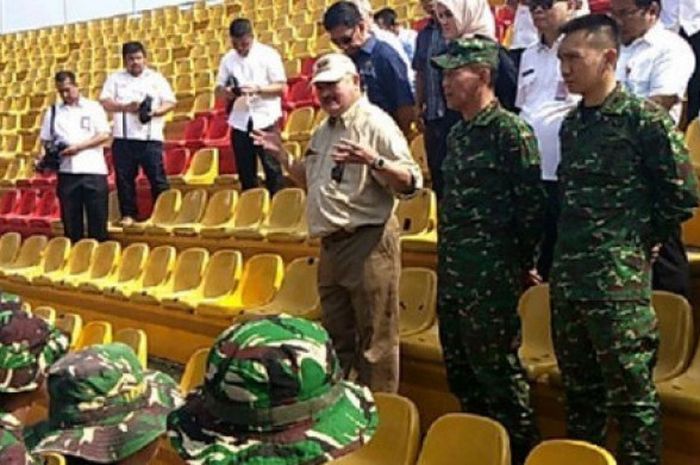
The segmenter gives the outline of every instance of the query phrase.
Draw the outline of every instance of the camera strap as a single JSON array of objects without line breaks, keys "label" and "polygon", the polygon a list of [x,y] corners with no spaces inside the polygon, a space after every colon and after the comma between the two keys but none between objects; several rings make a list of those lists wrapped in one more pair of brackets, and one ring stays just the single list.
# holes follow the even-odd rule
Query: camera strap
[{"label": "camera strap", "polygon": [[56,106],[55,104],[51,106],[50,125],[50,135],[52,139],[55,137],[55,124],[56,110]]}]

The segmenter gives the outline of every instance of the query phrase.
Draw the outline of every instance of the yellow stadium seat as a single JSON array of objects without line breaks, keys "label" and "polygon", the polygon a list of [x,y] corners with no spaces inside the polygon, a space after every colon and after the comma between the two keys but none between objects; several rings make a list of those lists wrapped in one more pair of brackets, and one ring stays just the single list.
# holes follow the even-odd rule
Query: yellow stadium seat
[{"label": "yellow stadium seat", "polygon": [[75,350],[79,350],[94,345],[107,344],[111,343],[113,338],[112,333],[112,327],[110,323],[105,321],[93,321],[86,324],[83,328],[78,339],[78,341],[75,346]]},{"label": "yellow stadium seat", "polygon": [[21,174],[25,168],[25,160],[20,157],[15,157],[9,161],[8,167],[0,180],[0,187],[11,187],[15,185],[16,180],[21,178]]},{"label": "yellow stadium seat", "polygon": [[305,190],[298,188],[286,188],[277,192],[273,197],[269,215],[263,228],[264,234],[269,241],[274,242],[302,242],[307,238],[308,234],[306,223],[306,199]]},{"label": "yellow stadium seat", "polygon": [[200,222],[194,223],[176,225],[173,230],[174,234],[178,236],[196,236],[200,234],[205,237],[210,237],[208,233],[213,232],[225,227],[227,223],[233,219],[238,199],[238,192],[232,189],[224,189],[214,193],[209,200]]},{"label": "yellow stadium seat", "polygon": [[204,212],[207,202],[207,192],[203,189],[194,189],[185,194],[182,201],[181,207],[175,216],[164,222],[153,222],[146,227],[146,233],[150,235],[168,235],[172,233],[177,226],[184,224],[198,223]]},{"label": "yellow stadium seat", "polygon": [[[509,465],[511,461],[508,434],[502,425],[491,419],[475,415],[463,413],[451,413],[443,416],[436,420],[430,427],[425,437],[418,460],[416,465]],[[457,455],[454,451],[461,451]]]},{"label": "yellow stadium seat", "polygon": [[430,172],[428,163],[427,154],[425,150],[424,139],[423,135],[421,134],[412,139],[410,146],[411,152],[414,159],[421,169],[425,183],[429,183],[431,180]]},{"label": "yellow stadium seat", "polygon": [[65,313],[58,317],[55,324],[57,328],[67,335],[70,341],[70,345],[71,349],[74,349],[82,331],[83,325],[83,321],[80,315],[73,313]]},{"label": "yellow stadium seat", "polygon": [[205,376],[207,361],[210,349],[208,348],[201,348],[194,352],[190,357],[186,365],[180,381],[180,391],[183,396],[185,396],[199,386],[203,384]]},{"label": "yellow stadium seat", "polygon": [[399,289],[400,323],[400,333],[402,337],[428,330],[435,323],[436,313],[437,285],[437,277],[435,272],[427,268],[411,267],[402,268]]},{"label": "yellow stadium seat", "polygon": [[427,330],[401,337],[401,354],[410,358],[429,362],[443,364],[443,359],[442,350],[439,338],[438,324],[436,323]]},{"label": "yellow stadium seat", "polygon": [[194,155],[188,169],[184,175],[170,176],[169,181],[173,187],[189,185],[212,185],[218,174],[218,163],[219,153],[217,148],[205,148],[197,151]]},{"label": "yellow stadium seat", "polygon": [[285,127],[282,133],[283,140],[300,141],[308,140],[310,138],[312,127],[314,120],[314,109],[311,107],[303,107],[292,110],[288,118]]},{"label": "yellow stadium seat", "polygon": [[217,300],[233,293],[240,280],[243,260],[242,255],[239,251],[229,250],[219,250],[212,255],[205,269],[202,280],[196,288],[176,295],[163,297],[160,302],[164,307],[189,312],[193,311],[200,301]]},{"label": "yellow stadium seat", "polygon": [[51,286],[61,281],[66,278],[84,273],[89,269],[93,261],[93,254],[98,245],[97,241],[93,239],[82,239],[72,247],[66,263],[63,268],[41,275],[35,276],[32,280],[32,285],[45,286]]},{"label": "yellow stadium seat", "polygon": [[41,455],[44,460],[44,465],[66,465],[66,460],[64,456],[60,454],[54,453],[42,453]]},{"label": "yellow stadium seat", "polygon": [[98,244],[94,251],[89,267],[83,272],[66,275],[63,279],[54,282],[54,286],[61,289],[77,289],[82,283],[107,278],[113,274],[117,268],[121,254],[121,244],[116,241],[106,241]]},{"label": "yellow stadium seat", "polygon": [[246,321],[259,315],[273,315],[284,313],[309,319],[320,319],[320,300],[318,292],[317,281],[318,259],[314,257],[301,257],[292,261],[286,268],[284,279],[278,292],[272,300],[267,304],[257,307],[244,309],[239,316]]},{"label": "yellow stadium seat", "polygon": [[544,441],[534,448],[526,459],[525,465],[617,465],[614,457],[607,451],[601,447],[586,442],[570,440],[557,439]]},{"label": "yellow stadium seat", "polygon": [[66,261],[70,257],[71,245],[70,240],[65,237],[55,237],[50,240],[46,246],[41,252],[41,257],[38,264],[24,267],[16,267],[11,266],[4,269],[5,276],[12,281],[23,283],[30,283],[34,277],[44,275],[50,275],[62,269]]},{"label": "yellow stadium seat", "polygon": [[80,291],[91,293],[99,293],[111,287],[120,287],[132,283],[138,279],[142,273],[149,254],[149,246],[144,243],[133,243],[125,248],[120,258],[115,272],[111,274],[98,279],[94,279],[80,283],[79,288]]},{"label": "yellow stadium seat", "polygon": [[317,128],[319,126],[326,120],[328,116],[326,112],[320,109],[315,113],[314,120],[312,124],[312,130]]},{"label": "yellow stadium seat", "polygon": [[111,236],[121,235],[122,229],[120,222],[121,218],[121,214],[119,206],[118,194],[116,190],[109,192],[108,203],[108,231]]},{"label": "yellow stadium seat", "polygon": [[[301,72],[301,60],[297,58],[293,58],[284,62],[285,74],[288,78],[298,76]],[[291,32],[293,32],[290,27]]]},{"label": "yellow stadium seat", "polygon": [[[177,102],[172,112],[166,116],[168,122],[188,121],[194,117],[194,108],[195,100],[192,88],[187,92],[180,91],[177,95]],[[169,177],[170,179],[174,177]]]},{"label": "yellow stadium seat", "polygon": [[237,314],[245,308],[258,307],[269,303],[279,289],[284,275],[284,266],[281,256],[274,254],[258,254],[253,256],[245,262],[242,275],[237,285],[233,287],[225,294],[215,297],[202,299],[196,306],[195,313],[199,315],[211,316],[221,318],[228,318]]},{"label": "yellow stadium seat", "polygon": [[197,94],[194,99],[193,110],[194,114],[210,111],[214,106],[214,94],[210,91],[206,91]]},{"label": "yellow stadium seat", "polygon": [[654,372],[654,382],[666,381],[680,375],[687,365],[691,356],[693,340],[693,330],[692,311],[690,305],[684,297],[669,292],[659,291],[653,291],[652,304],[657,315],[659,330],[659,348],[657,356],[657,361]]},{"label": "yellow stadium seat", "polygon": [[522,342],[518,353],[522,364],[530,380],[537,380],[544,376],[551,375],[558,370],[555,355],[550,325],[550,306],[549,287],[546,283],[530,288],[522,294],[518,307],[522,328]]},{"label": "yellow stadium seat", "polygon": [[686,371],[679,376],[659,383],[657,383],[657,390],[661,399],[663,408],[672,411],[694,417],[700,417],[700,345],[698,345],[690,365]]},{"label": "yellow stadium seat", "polygon": [[379,424],[374,436],[368,443],[356,451],[332,462],[333,465],[414,465],[418,451],[420,435],[419,418],[419,413],[414,403],[407,398],[396,394],[384,393],[375,393],[374,397],[379,417]]},{"label": "yellow stadium seat", "polygon": [[154,224],[168,223],[172,221],[180,210],[182,202],[182,195],[180,191],[176,189],[169,189],[159,195],[155,203],[151,217],[147,221],[135,223],[131,225],[124,226],[123,231],[127,234],[143,234],[148,226]]},{"label": "yellow stadium seat", "polygon": [[255,188],[244,191],[240,196],[237,203],[234,216],[227,224],[213,228],[208,228],[202,231],[203,236],[208,237],[222,237],[233,236],[242,238],[245,237],[255,236],[264,223],[270,207],[269,192],[264,188]]},{"label": "yellow stadium seat", "polygon": [[42,319],[51,325],[55,325],[56,319],[56,311],[53,307],[47,306],[41,306],[33,309],[32,314]]},{"label": "yellow stadium seat", "polygon": [[403,249],[408,250],[417,251],[432,252],[436,250],[437,244],[437,203],[435,193],[431,190],[426,188],[418,191],[413,197],[406,199],[400,201],[396,212],[401,230],[401,236],[400,241]]},{"label": "yellow stadium seat", "polygon": [[696,117],[689,125],[686,130],[685,139],[686,145],[688,149],[691,161],[696,171],[700,170],[700,118]]},{"label": "yellow stadium seat", "polygon": [[16,232],[7,232],[0,237],[0,267],[6,267],[12,264],[15,260],[21,248],[22,239],[20,234]]},{"label": "yellow stadium seat", "polygon": [[143,368],[146,369],[148,361],[148,345],[146,332],[140,329],[126,328],[117,331],[114,335],[114,342],[120,342],[125,344],[132,348]]},{"label": "yellow stadium seat", "polygon": [[127,300],[135,293],[147,291],[164,285],[170,275],[175,263],[177,253],[175,247],[167,245],[154,248],[149,254],[142,272],[138,278],[124,282],[120,284],[107,287],[103,290],[104,294],[118,299]]},{"label": "yellow stadium seat", "polygon": [[171,298],[185,294],[197,288],[200,283],[209,258],[209,253],[206,249],[200,248],[191,248],[185,250],[178,255],[172,272],[169,278],[163,285],[140,289],[131,295],[131,301],[153,304],[159,304],[163,298]]}]

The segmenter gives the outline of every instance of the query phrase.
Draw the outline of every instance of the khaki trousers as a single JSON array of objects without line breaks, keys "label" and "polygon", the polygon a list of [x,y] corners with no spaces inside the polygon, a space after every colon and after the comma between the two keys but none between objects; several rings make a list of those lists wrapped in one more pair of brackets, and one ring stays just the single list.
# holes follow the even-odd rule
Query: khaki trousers
[{"label": "khaki trousers", "polygon": [[398,224],[393,216],[386,225],[360,227],[353,233],[324,237],[322,242],[318,275],[323,324],[333,339],[333,343],[346,377],[368,386],[372,391],[397,392],[399,380],[399,300],[398,293],[401,264]]}]

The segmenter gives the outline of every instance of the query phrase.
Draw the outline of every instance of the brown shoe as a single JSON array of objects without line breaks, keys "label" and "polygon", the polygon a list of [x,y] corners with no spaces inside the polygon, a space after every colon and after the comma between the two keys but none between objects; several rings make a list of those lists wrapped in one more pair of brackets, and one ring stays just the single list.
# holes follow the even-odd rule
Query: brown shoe
[{"label": "brown shoe", "polygon": [[133,225],[135,221],[134,220],[132,217],[126,216],[122,218],[120,223],[122,227],[125,227]]}]

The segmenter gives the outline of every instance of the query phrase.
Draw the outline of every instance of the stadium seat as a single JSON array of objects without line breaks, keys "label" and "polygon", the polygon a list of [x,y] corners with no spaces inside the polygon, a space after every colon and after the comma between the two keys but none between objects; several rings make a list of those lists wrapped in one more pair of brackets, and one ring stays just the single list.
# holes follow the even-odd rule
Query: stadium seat
[{"label": "stadium seat", "polygon": [[204,139],[204,146],[209,147],[230,146],[230,129],[226,115],[222,114],[214,117],[210,120]]},{"label": "stadium seat", "polygon": [[375,393],[374,397],[379,417],[378,427],[370,442],[354,452],[332,462],[333,465],[414,465],[418,451],[420,438],[419,413],[414,403],[407,398],[396,394],[384,393]]},{"label": "stadium seat", "polygon": [[56,311],[53,307],[47,306],[41,306],[32,310],[32,314],[37,317],[41,318],[51,325],[55,325],[56,319]]},{"label": "stadium seat", "polygon": [[13,189],[5,191],[0,198],[0,218],[4,217],[9,214],[14,210],[16,204],[19,197],[19,191]]},{"label": "stadium seat", "polygon": [[51,226],[54,221],[60,220],[60,211],[59,200],[54,190],[50,189],[44,191],[36,205],[33,214],[28,217],[25,221],[24,234],[51,234]]},{"label": "stadium seat", "polygon": [[70,348],[75,349],[81,334],[83,326],[83,321],[80,315],[73,313],[66,313],[59,316],[56,320],[55,326],[69,337],[70,344]]},{"label": "stadium seat", "polygon": [[200,283],[196,288],[171,296],[166,296],[161,299],[161,303],[164,307],[189,312],[193,311],[199,302],[212,300],[216,301],[232,294],[239,284],[241,277],[243,257],[239,251],[229,250],[219,250],[212,255],[207,265]]},{"label": "stadium seat", "polygon": [[36,190],[31,189],[21,191],[12,211],[11,212],[0,217],[0,231],[15,230],[21,228],[25,220],[35,209],[38,195]]},{"label": "stadium seat", "polygon": [[169,177],[169,181],[173,187],[192,185],[212,185],[218,173],[218,165],[219,151],[215,148],[205,148],[197,151],[192,158],[190,165],[187,170],[183,175],[178,175]]},{"label": "stadium seat", "polygon": [[308,234],[306,223],[306,199],[305,190],[298,188],[286,188],[277,192],[273,197],[270,212],[261,231],[266,238],[272,242],[302,242],[307,238]]},{"label": "stadium seat", "polygon": [[237,172],[237,167],[233,150],[231,146],[219,146],[219,172],[214,181],[214,185],[221,188],[240,187],[240,181]]},{"label": "stadium seat", "polygon": [[427,330],[435,323],[436,315],[437,283],[437,277],[434,271],[426,268],[410,267],[404,267],[401,272],[399,288],[400,326],[400,336],[406,336]]},{"label": "stadium seat", "polygon": [[244,191],[240,196],[237,203],[233,217],[226,224],[215,227],[203,229],[201,234],[205,237],[227,237],[234,236],[238,238],[247,237],[258,234],[256,233],[262,226],[268,213],[270,204],[269,193],[265,188],[255,188]]},{"label": "stadium seat", "polygon": [[424,138],[422,134],[413,138],[410,144],[410,149],[415,162],[418,164],[421,169],[425,186],[431,182],[431,178],[427,156],[425,149]]},{"label": "stadium seat", "polygon": [[427,330],[406,336],[401,337],[401,354],[405,357],[431,363],[443,364],[442,348],[439,339],[438,325],[436,323]]},{"label": "stadium seat", "polygon": [[428,252],[435,252],[437,245],[437,202],[435,194],[432,190],[425,188],[418,191],[415,195],[410,198],[400,200],[396,213],[401,231],[401,235],[400,240],[402,248],[406,250]]},{"label": "stadium seat", "polygon": [[98,244],[94,251],[93,256],[88,269],[81,273],[70,274],[52,284],[60,289],[77,289],[83,283],[106,278],[112,275],[116,269],[118,265],[121,253],[121,246],[119,242],[115,241],[106,241]]},{"label": "stadium seat", "polygon": [[164,171],[169,180],[173,179],[175,177],[184,175],[190,162],[190,152],[188,148],[180,148],[168,149],[165,153],[164,162]]},{"label": "stadium seat", "polygon": [[67,260],[69,259],[71,250],[71,244],[69,239],[65,237],[55,237],[50,240],[41,254],[41,259],[37,265],[24,267],[11,267],[4,270],[6,276],[9,280],[26,284],[31,282],[37,276],[53,275],[62,270]]},{"label": "stadium seat", "polygon": [[122,227],[125,234],[143,234],[148,226],[155,224],[164,224],[171,223],[178,213],[181,207],[182,201],[182,195],[179,189],[170,189],[158,195],[151,217],[147,220]]},{"label": "stadium seat", "polygon": [[[21,245],[15,259],[8,263],[0,264],[0,276],[5,276],[15,270],[39,266],[48,241],[47,237],[42,235],[33,235],[25,240]],[[2,240],[0,237],[0,256],[3,256],[2,245]]]},{"label": "stadium seat", "polygon": [[107,287],[103,291],[104,294],[122,300],[128,300],[132,294],[147,291],[158,288],[165,284],[170,275],[176,260],[176,250],[174,246],[165,245],[159,246],[150,251],[142,272],[137,278],[119,284]]},{"label": "stadium seat", "polygon": [[318,259],[314,257],[302,257],[293,260],[286,268],[284,278],[278,292],[270,302],[261,306],[242,310],[240,317],[245,320],[255,318],[260,315],[273,315],[284,313],[309,319],[320,319],[320,300],[318,292],[317,279]]},{"label": "stadium seat", "polygon": [[538,445],[531,451],[526,460],[525,465],[617,465],[614,457],[607,451],[601,447],[586,442],[560,439],[544,441]]},{"label": "stadium seat", "polygon": [[191,355],[186,365],[180,381],[180,391],[183,396],[184,397],[196,388],[203,384],[205,376],[207,361],[210,350],[208,347],[199,349]]},{"label": "stadium seat", "polygon": [[158,235],[160,236],[172,234],[175,228],[180,225],[198,223],[204,212],[207,202],[207,192],[203,189],[195,189],[185,193],[182,202],[181,207],[175,216],[166,222],[154,222],[146,227],[146,233],[150,235]]},{"label": "stadium seat", "polygon": [[9,161],[9,163],[4,173],[0,179],[0,187],[14,187],[16,181],[24,171],[25,167],[25,160],[20,157],[15,157]]},{"label": "stadium seat", "polygon": [[125,344],[132,348],[142,366],[143,370],[147,368],[148,360],[148,345],[146,332],[140,329],[125,328],[118,331],[114,334],[114,342],[120,342]]},{"label": "stadium seat", "polygon": [[44,465],[66,465],[66,460],[64,456],[60,454],[56,453],[42,453],[41,455],[44,461]]},{"label": "stadium seat", "polygon": [[698,345],[692,360],[687,370],[677,377],[657,383],[657,390],[661,399],[663,408],[678,413],[697,418],[700,417],[700,345]]},{"label": "stadium seat", "polygon": [[249,258],[244,264],[242,276],[236,285],[230,288],[227,294],[201,299],[195,309],[195,314],[220,318],[229,318],[236,315],[245,308],[258,307],[269,303],[279,289],[284,276],[284,266],[281,256],[274,254],[258,254]]},{"label": "stadium seat", "polygon": [[313,89],[310,83],[310,81],[305,78],[301,78],[291,85],[288,89],[288,91],[285,96],[282,103],[284,111],[291,111],[298,108],[317,106],[314,98]]},{"label": "stadium seat", "polygon": [[98,245],[97,241],[93,239],[82,239],[73,246],[64,267],[44,274],[33,277],[32,284],[39,286],[52,286],[56,283],[66,278],[84,273],[89,269],[93,260],[93,254]]},{"label": "stadium seat", "polygon": [[204,237],[209,237],[203,232],[208,231],[213,231],[223,227],[234,217],[236,207],[238,200],[238,192],[231,189],[226,189],[215,192],[208,201],[206,208],[200,222],[175,225],[173,231],[176,236],[196,236],[201,233]]},{"label": "stadium seat", "polygon": [[149,246],[144,243],[133,243],[126,247],[119,258],[117,267],[115,272],[103,277],[81,282],[78,287],[80,291],[91,293],[100,293],[104,290],[113,287],[119,287],[127,285],[134,282],[140,277],[142,273],[149,254]]},{"label": "stadium seat", "polygon": [[163,298],[172,298],[184,294],[197,288],[201,282],[202,276],[209,259],[209,253],[206,249],[200,248],[190,248],[185,250],[178,255],[172,272],[166,282],[159,286],[155,286],[139,289],[131,295],[130,299],[136,302],[152,304],[159,304]]},{"label": "stadium seat", "polygon": [[679,295],[663,291],[654,291],[652,297],[652,304],[655,310],[658,321],[660,343],[654,373],[654,379],[657,383],[671,379],[681,374],[690,360],[694,334],[691,308],[686,299]]},{"label": "stadium seat", "polygon": [[108,200],[108,218],[107,222],[109,235],[113,237],[122,235],[121,216],[121,211],[120,213],[118,194],[116,190],[114,190],[109,193]]},{"label": "stadium seat", "polygon": [[505,428],[499,423],[491,419],[475,415],[463,413],[450,413],[438,418],[430,427],[424,439],[418,460],[416,465],[507,465],[511,463],[509,439]]},{"label": "stadium seat", "polygon": [[112,333],[112,327],[110,323],[105,321],[93,321],[84,325],[77,342],[75,345],[75,350],[79,350],[94,345],[108,344],[112,342],[113,338]]},{"label": "stadium seat", "polygon": [[296,108],[290,113],[283,131],[282,132],[282,137],[284,141],[305,141],[310,138],[314,117],[314,109],[311,107]]},{"label": "stadium seat", "polygon": [[686,145],[688,149],[691,161],[696,171],[700,170],[700,118],[696,117],[689,125],[686,130],[685,139]]},{"label": "stadium seat", "polygon": [[207,117],[211,112],[214,106],[214,94],[210,91],[205,91],[197,94],[195,97],[193,108],[193,111],[195,118],[203,116]]},{"label": "stadium seat", "polygon": [[550,306],[549,287],[547,283],[529,288],[523,293],[518,304],[518,310],[522,327],[522,341],[518,353],[520,359],[529,379],[533,381],[549,376],[558,371],[550,326]]},{"label": "stadium seat", "polygon": [[0,237],[0,267],[6,267],[12,264],[15,260],[21,248],[22,239],[20,234],[16,232],[7,232]]}]

